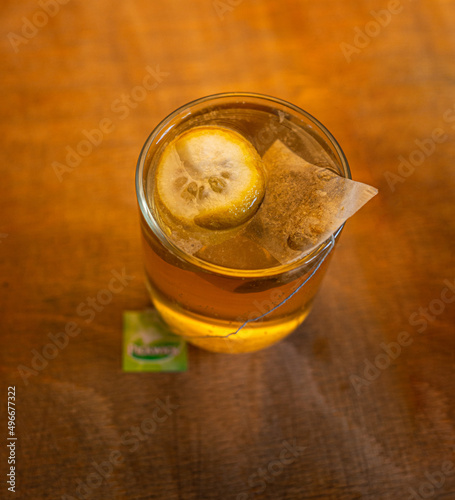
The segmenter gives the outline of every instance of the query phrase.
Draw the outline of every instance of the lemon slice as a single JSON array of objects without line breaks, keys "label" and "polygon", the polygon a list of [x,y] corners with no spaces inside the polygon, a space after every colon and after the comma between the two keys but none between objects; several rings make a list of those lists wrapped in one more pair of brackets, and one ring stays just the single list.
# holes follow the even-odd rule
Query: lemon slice
[{"label": "lemon slice", "polygon": [[174,219],[187,226],[193,223],[202,228],[214,230],[230,229],[239,226],[251,218],[259,207],[265,192],[265,183],[261,158],[253,146],[242,136],[236,132],[227,128],[214,126],[200,126],[192,129],[178,136],[165,150],[157,166],[155,194],[158,201]]}]

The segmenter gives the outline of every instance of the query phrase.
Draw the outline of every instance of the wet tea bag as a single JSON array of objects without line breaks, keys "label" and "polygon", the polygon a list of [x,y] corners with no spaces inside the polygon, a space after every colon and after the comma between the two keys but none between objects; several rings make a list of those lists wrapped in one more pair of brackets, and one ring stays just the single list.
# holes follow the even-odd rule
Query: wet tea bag
[{"label": "wet tea bag", "polygon": [[284,264],[311,252],[326,240],[350,217],[379,192],[374,187],[339,176],[330,169],[316,166],[299,157],[280,141],[276,140],[263,156],[263,160],[268,176],[266,194],[261,206],[246,228],[246,235],[267,250],[275,259]]}]

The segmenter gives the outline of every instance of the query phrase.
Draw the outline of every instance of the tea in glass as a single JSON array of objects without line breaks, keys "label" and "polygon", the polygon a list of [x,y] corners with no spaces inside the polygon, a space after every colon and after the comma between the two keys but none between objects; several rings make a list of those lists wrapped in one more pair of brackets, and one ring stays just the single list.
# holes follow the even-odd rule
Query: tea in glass
[{"label": "tea in glass", "polygon": [[[298,218],[311,217],[316,221],[311,226],[317,236],[317,222],[314,214],[300,214],[293,204],[297,197],[307,196],[300,177],[269,158],[280,154],[277,143],[304,161],[321,168],[333,176],[350,179],[349,166],[340,147],[324,126],[306,112],[282,100],[257,94],[229,93],[205,97],[181,107],[160,123],[146,141],[138,162],[136,179],[145,261],[146,283],[155,307],[172,330],[196,346],[212,351],[234,353],[254,351],[272,345],[294,331],[307,318],[343,225],[322,241],[315,239],[310,251],[300,251],[312,236],[296,230]],[[280,234],[282,250],[274,240]],[[319,197],[323,194],[317,187],[313,190]]]}]

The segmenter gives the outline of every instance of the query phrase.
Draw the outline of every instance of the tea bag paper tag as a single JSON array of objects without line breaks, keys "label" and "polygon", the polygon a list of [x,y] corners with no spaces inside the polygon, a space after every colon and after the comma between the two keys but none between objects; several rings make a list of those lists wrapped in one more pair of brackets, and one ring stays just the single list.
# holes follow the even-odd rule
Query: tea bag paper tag
[{"label": "tea bag paper tag", "polygon": [[187,354],[186,343],[184,339],[172,333],[155,310],[151,309],[143,311],[124,311],[123,316],[123,371],[128,372],[178,372],[187,370]]}]

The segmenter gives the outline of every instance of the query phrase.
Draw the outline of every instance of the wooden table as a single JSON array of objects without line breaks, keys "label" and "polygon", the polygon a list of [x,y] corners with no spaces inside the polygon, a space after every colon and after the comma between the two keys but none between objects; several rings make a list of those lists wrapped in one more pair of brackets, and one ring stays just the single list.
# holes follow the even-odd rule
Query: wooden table
[{"label": "wooden table", "polygon": [[[1,449],[2,498],[39,499],[330,499],[455,499],[455,271],[454,267],[455,41],[455,2],[448,0],[326,2],[238,0],[92,2],[53,0],[3,1],[1,11],[1,174],[0,193]],[[311,315],[300,329],[275,347],[251,355],[216,355],[190,347],[188,372],[179,374],[123,373],[121,367],[122,311],[145,309],[150,303],[144,284],[134,183],[135,164],[142,145],[153,127],[176,107],[206,94],[240,89],[277,96],[297,104],[319,118],[339,140],[349,160],[355,179],[376,186],[381,193],[348,222]],[[7,490],[7,387],[16,387],[16,495]],[[114,271],[134,277],[88,321],[79,308],[108,284]],[[88,134],[92,139],[80,160],[66,157]],[[68,326],[67,345],[54,349],[46,346]]]}]

